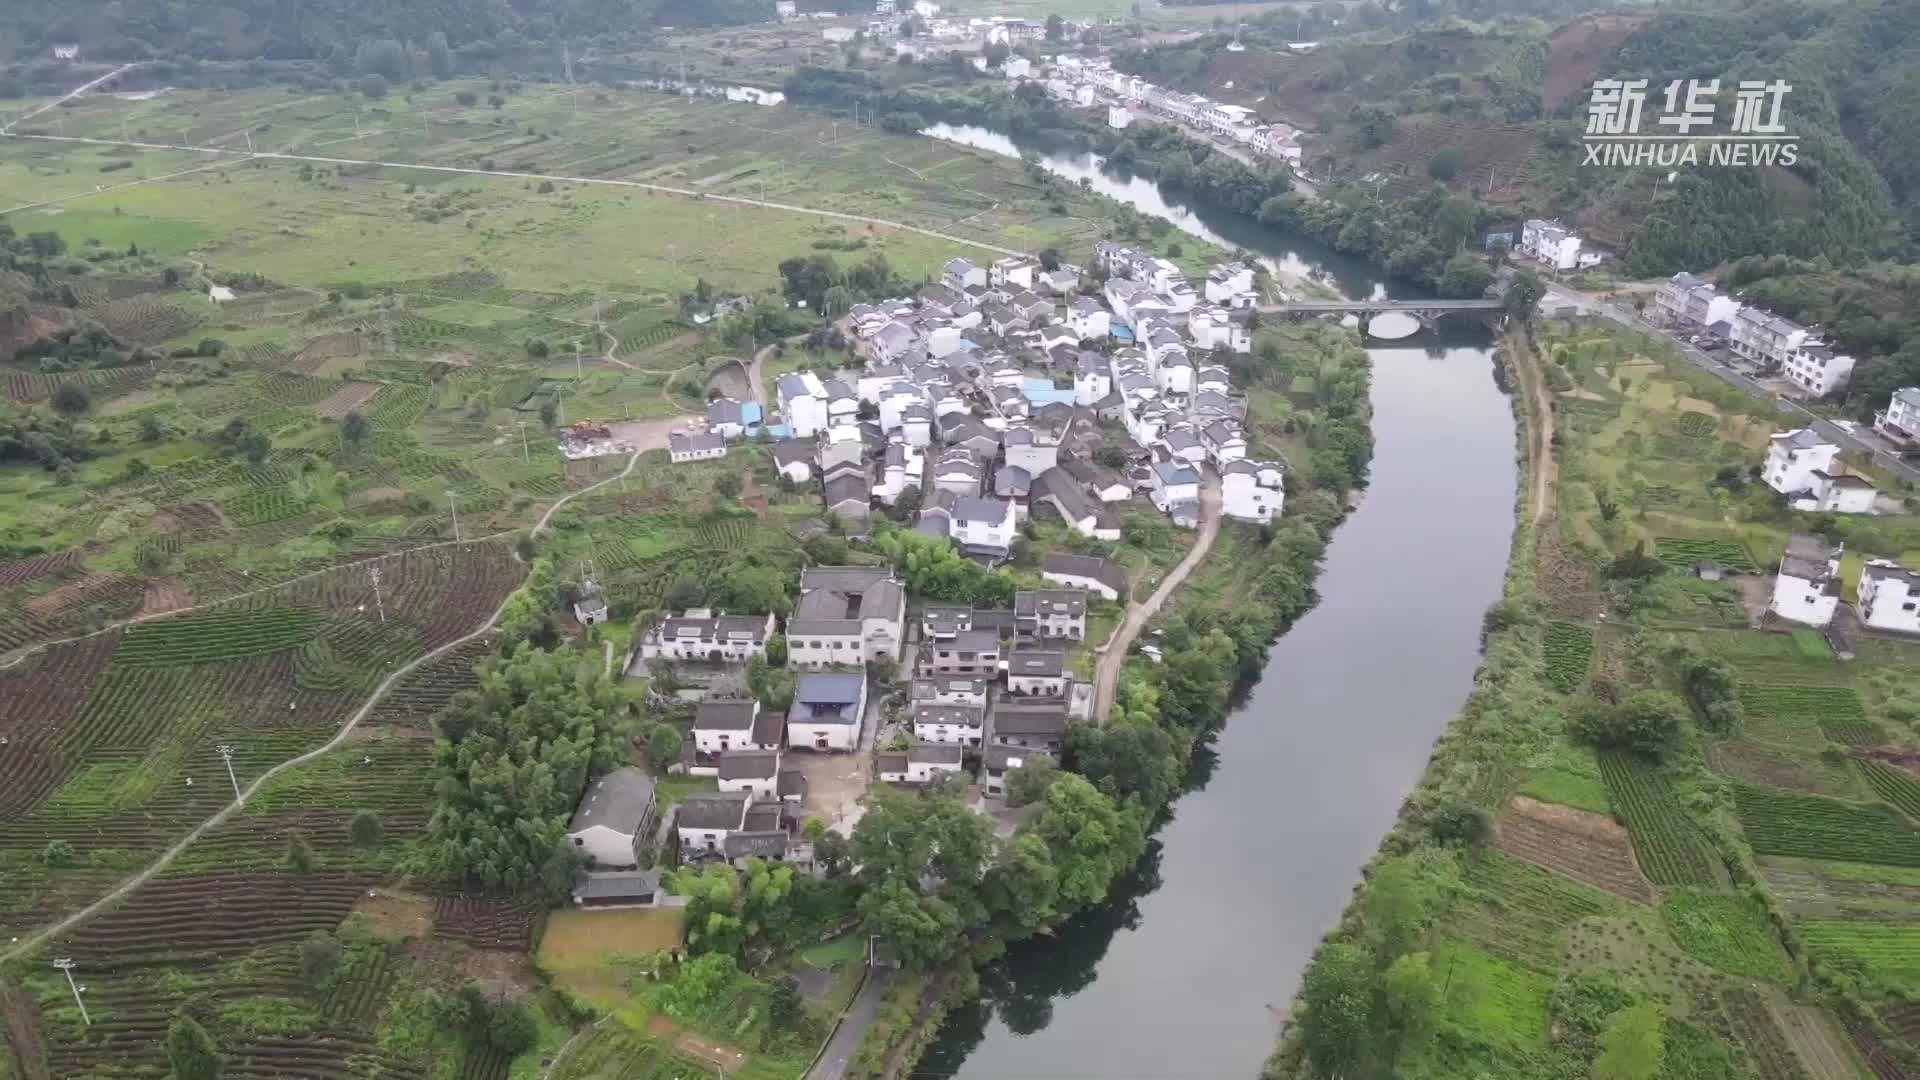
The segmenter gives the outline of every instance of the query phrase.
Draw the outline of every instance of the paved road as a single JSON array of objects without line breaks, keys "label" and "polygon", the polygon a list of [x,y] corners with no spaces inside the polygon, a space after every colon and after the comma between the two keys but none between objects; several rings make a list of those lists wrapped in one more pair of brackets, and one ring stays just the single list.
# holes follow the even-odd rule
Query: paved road
[{"label": "paved road", "polygon": [[1784,397],[1729,366],[1720,359],[1668,334],[1635,311],[1549,282],[1541,306],[1546,311],[1570,305],[1584,314],[1598,315],[1632,329],[1663,338],[1694,364],[1756,398],[1770,402],[1797,422],[1813,427],[1819,434],[1840,446],[1868,454],[1877,465],[1910,482],[1920,484],[1920,469],[1904,461],[1876,437],[1865,433],[1853,433],[1819,416],[1792,399]]},{"label": "paved road", "polygon": [[1200,493],[1201,522],[1196,542],[1184,559],[1169,573],[1146,601],[1130,606],[1126,617],[1108,641],[1096,668],[1092,715],[1096,723],[1104,723],[1114,696],[1118,679],[1133,641],[1145,626],[1208,553],[1218,536],[1222,517],[1222,495],[1218,476],[1209,468],[1203,471]]},{"label": "paved road", "polygon": [[892,968],[879,967],[870,970],[861,991],[851,1003],[821,1056],[806,1075],[805,1080],[844,1080],[848,1063],[876,1018],[886,991],[895,975]]},{"label": "paved road", "polygon": [[[473,640],[491,633],[512,597],[508,595],[479,627],[395,669],[325,744],[265,770],[239,793],[236,800],[209,817],[146,866],[88,905],[13,942],[0,956],[1,963],[30,953],[53,935],[65,932],[115,904],[166,868],[191,844],[239,811],[277,774],[325,756],[343,744],[384,697],[404,677],[421,666]],[[554,514],[569,501],[627,477],[637,464],[641,454],[637,450],[620,473],[559,499],[541,515],[530,531],[535,534],[545,530]]]},{"label": "paved road", "polygon": [[955,244],[1010,256],[1025,256],[1029,253],[986,243],[979,240],[890,220],[739,196],[732,196],[628,180],[473,168],[442,165],[270,152],[253,152],[216,147],[38,134],[29,135],[0,130],[0,134],[15,138],[116,147],[193,152],[253,159],[419,170],[431,172],[638,189],[720,203],[784,211],[911,232]]}]

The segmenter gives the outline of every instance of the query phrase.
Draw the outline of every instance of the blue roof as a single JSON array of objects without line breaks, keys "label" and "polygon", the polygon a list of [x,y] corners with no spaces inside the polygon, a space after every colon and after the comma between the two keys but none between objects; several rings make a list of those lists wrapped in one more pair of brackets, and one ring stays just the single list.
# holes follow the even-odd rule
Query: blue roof
[{"label": "blue roof", "polygon": [[975,342],[968,338],[963,337],[959,341],[955,351],[970,353],[976,351],[979,346]]},{"label": "blue roof", "polygon": [[765,429],[770,438],[777,439],[782,439],[790,437],[790,428],[784,424],[768,425]]},{"label": "blue roof", "polygon": [[1049,378],[1027,377],[1023,379],[1023,394],[1031,402],[1038,404],[1061,403],[1072,404],[1076,392],[1071,387],[1063,389],[1055,387]]},{"label": "blue roof", "polygon": [[1131,329],[1117,322],[1113,322],[1110,326],[1110,336],[1116,339],[1123,340],[1132,340],[1134,336]]},{"label": "blue roof", "polygon": [[743,422],[748,427],[758,426],[762,422],[763,416],[762,407],[759,402],[749,401],[741,402],[741,410]]}]

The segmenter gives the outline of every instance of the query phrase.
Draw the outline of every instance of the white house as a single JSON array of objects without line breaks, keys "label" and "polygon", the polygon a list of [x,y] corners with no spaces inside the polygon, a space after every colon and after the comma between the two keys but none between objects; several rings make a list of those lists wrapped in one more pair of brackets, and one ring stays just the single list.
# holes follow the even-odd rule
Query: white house
[{"label": "white house", "polygon": [[[949,743],[970,747],[978,747],[983,739],[984,723],[984,709],[982,705],[941,704],[933,702],[916,702],[913,708],[913,728],[915,740],[934,743]],[[970,682],[973,680],[941,679],[938,682]]]},{"label": "white house", "polygon": [[1906,569],[1889,560],[1875,558],[1864,565],[1858,585],[1856,610],[1862,623],[1870,628],[1920,634],[1920,572]]},{"label": "white house", "polygon": [[1018,590],[1015,596],[1014,610],[1017,632],[1038,639],[1052,639],[1078,641],[1084,638],[1086,630],[1087,592],[1080,589],[1051,589],[1047,590]]},{"label": "white house", "polygon": [[1124,105],[1115,104],[1109,106],[1107,116],[1107,123],[1110,128],[1117,129],[1126,129],[1132,124],[1134,117],[1132,111]]},{"label": "white house", "polygon": [[1779,493],[1791,495],[1812,489],[1814,472],[1837,473],[1834,463],[1840,447],[1826,441],[1809,427],[1771,435],[1767,457],[1763,467],[1763,478],[1769,487]]},{"label": "white house", "polygon": [[651,840],[656,817],[656,793],[653,781],[638,769],[623,767],[603,775],[588,786],[569,824],[568,837],[573,847],[598,867],[610,869],[632,869],[641,865],[641,848]]},{"label": "white house", "polygon": [[885,567],[815,567],[802,572],[801,593],[787,622],[788,664],[797,668],[819,668],[837,665],[854,666],[883,657],[899,662],[904,635],[906,591]]},{"label": "white house", "polygon": [[[984,708],[987,702],[989,683],[983,678],[956,676],[941,676],[915,680],[910,687],[910,698],[916,708],[921,705],[965,706],[975,708]],[[955,631],[947,635],[949,639],[958,635]]]},{"label": "white house", "polygon": [[792,704],[787,717],[787,741],[790,748],[823,751],[851,752],[859,748],[866,702],[866,680],[864,672],[813,672],[801,674],[796,678]]},{"label": "white house", "polygon": [[1024,79],[1032,77],[1032,64],[1025,56],[1011,55],[1003,62],[1002,69],[1004,77],[1010,80]]},{"label": "white house", "polygon": [[1080,340],[1106,338],[1111,332],[1111,314],[1102,304],[1090,297],[1081,297],[1068,307],[1068,324],[1073,334]]},{"label": "white house", "polygon": [[774,615],[716,615],[709,609],[689,609],[680,616],[668,618],[645,632],[641,637],[640,654],[643,659],[663,659],[677,661],[745,663],[755,656],[764,656],[767,643],[774,631]]},{"label": "white house", "polygon": [[1829,346],[1818,343],[1799,347],[1788,353],[1782,371],[1789,379],[1815,397],[1825,397],[1846,384],[1855,366],[1854,357],[1841,353],[1837,353]]},{"label": "white house", "polygon": [[994,288],[1008,288],[1031,289],[1035,283],[1035,276],[1040,268],[1037,260],[1015,256],[1009,256],[995,261],[991,266],[988,283]]},{"label": "white house", "polygon": [[208,297],[209,301],[218,304],[231,301],[236,298],[236,294],[231,288],[216,284],[209,285]]},{"label": "white house", "polygon": [[989,744],[1059,751],[1064,746],[1068,717],[1068,704],[1063,695],[1028,700],[1005,695],[996,703],[989,721]]},{"label": "white house", "polygon": [[828,27],[822,31],[822,38],[830,43],[842,44],[851,42],[856,34],[855,27]]},{"label": "white house", "polygon": [[1557,270],[1571,270],[1577,268],[1582,243],[1579,236],[1559,222],[1539,219],[1529,219],[1523,223],[1520,251]]},{"label": "white house", "polygon": [[78,44],[54,44],[51,49],[52,55],[56,60],[69,61],[78,60],[80,48]]},{"label": "white house", "polygon": [[1904,446],[1920,440],[1920,387],[1905,387],[1894,391],[1890,397],[1887,408],[1876,413],[1874,424],[1875,430],[1896,444]]},{"label": "white house", "polygon": [[1060,442],[1071,425],[1070,419],[1064,427],[1057,429],[1050,426],[1020,427],[1010,428],[1002,435],[1004,463],[1026,470],[1029,476],[1036,476],[1056,466]]},{"label": "white house", "polygon": [[1204,287],[1205,301],[1210,304],[1228,305],[1235,296],[1253,291],[1253,270],[1241,262],[1229,262],[1216,265],[1208,273]]},{"label": "white house", "polygon": [[1227,517],[1250,522],[1266,522],[1280,516],[1284,500],[1283,475],[1281,466],[1276,463],[1240,459],[1228,462],[1221,468],[1222,480],[1223,510]]},{"label": "white house", "polygon": [[669,453],[671,463],[681,463],[725,457],[728,443],[723,435],[712,432],[689,433],[676,432],[669,434]]},{"label": "white house", "polygon": [[1794,534],[1789,537],[1776,580],[1769,609],[1784,619],[1823,627],[1830,622],[1840,601],[1841,591],[1840,564],[1841,548],[1829,549],[1814,537],[1804,534]]},{"label": "white house", "polygon": [[691,732],[696,750],[702,754],[718,754],[733,750],[777,750],[784,742],[784,716],[776,711],[762,709],[758,701],[753,699],[710,699],[702,700],[697,707]]},{"label": "white house", "polygon": [[1184,462],[1155,462],[1151,470],[1152,500],[1157,509],[1166,513],[1173,504],[1197,502],[1199,495],[1199,477],[1196,471]]},{"label": "white house", "polygon": [[1110,360],[1102,354],[1095,352],[1081,352],[1075,372],[1074,405],[1091,408],[1112,393],[1113,385]]},{"label": "white house", "polygon": [[781,752],[776,748],[769,750],[753,749],[731,750],[721,753],[717,771],[717,787],[722,792],[744,792],[757,801],[764,800],[770,801],[779,799]]},{"label": "white house", "polygon": [[965,552],[1004,558],[1009,554],[1012,541],[1017,534],[1014,504],[1008,500],[987,496],[963,496],[956,499],[950,509],[949,534],[954,543]]},{"label": "white house", "polygon": [[1832,474],[1817,470],[1812,476],[1812,486],[1807,496],[1793,500],[1793,508],[1804,511],[1855,514],[1871,514],[1877,493],[1871,483],[1863,478],[1849,474]]},{"label": "white house", "polygon": [[1246,439],[1235,421],[1223,418],[1214,420],[1201,429],[1200,435],[1207,454],[1217,465],[1223,466],[1229,462],[1238,461],[1246,456]]},{"label": "white house", "polygon": [[1815,331],[1792,320],[1755,307],[1746,307],[1739,310],[1731,322],[1730,342],[1734,351],[1743,357],[1771,368],[1783,367],[1791,354],[1803,347],[1821,344]]},{"label": "white house", "polygon": [[904,751],[882,751],[876,755],[877,776],[882,782],[917,784],[931,783],[943,777],[958,774],[962,767],[963,748],[958,745],[934,743],[917,743]]},{"label": "white house", "polygon": [[572,606],[576,621],[585,628],[605,623],[609,616],[609,606],[605,592],[589,577],[583,583],[579,597]]},{"label": "white house", "polygon": [[1708,282],[1690,273],[1682,271],[1672,276],[1655,292],[1653,308],[1660,320],[1668,326],[1703,331],[1720,322],[1732,323],[1742,306],[1737,300],[1721,292]]},{"label": "white house", "polygon": [[776,0],[775,5],[776,17],[784,20],[794,18],[797,12],[797,5],[796,0]]},{"label": "white house", "polygon": [[826,390],[820,379],[812,371],[797,371],[780,376],[775,384],[782,414],[792,436],[810,439],[829,425]]},{"label": "white house", "polygon": [[942,281],[950,288],[962,292],[971,287],[984,287],[988,285],[988,273],[986,269],[975,265],[968,259],[955,257],[944,264]]},{"label": "white house", "polygon": [[1063,695],[1070,679],[1065,670],[1065,654],[1057,649],[1043,649],[1028,647],[1018,647],[1007,657],[1006,666],[1008,692],[1014,695],[1055,697]]},{"label": "white house", "polygon": [[779,474],[793,483],[804,484],[812,480],[815,449],[810,442],[800,439],[785,439],[773,444],[770,451]]},{"label": "white house", "polygon": [[744,792],[723,792],[719,793],[696,793],[688,796],[676,807],[675,826],[680,847],[687,851],[720,852],[729,835],[744,830],[752,797]]}]

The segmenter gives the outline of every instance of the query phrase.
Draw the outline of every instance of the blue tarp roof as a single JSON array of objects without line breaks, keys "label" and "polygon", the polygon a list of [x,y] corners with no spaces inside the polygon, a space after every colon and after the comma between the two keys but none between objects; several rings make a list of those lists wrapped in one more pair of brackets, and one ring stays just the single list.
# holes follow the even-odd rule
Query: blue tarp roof
[{"label": "blue tarp roof", "polygon": [[1036,404],[1063,403],[1072,404],[1075,391],[1071,388],[1056,388],[1050,379],[1038,377],[1024,377],[1022,392],[1026,399]]},{"label": "blue tarp roof", "polygon": [[775,439],[782,439],[790,437],[790,428],[784,424],[773,424],[766,427],[766,431],[769,437]]},{"label": "blue tarp roof", "polygon": [[1110,336],[1116,339],[1123,340],[1133,340],[1133,333],[1129,328],[1116,322],[1110,325]]},{"label": "blue tarp roof", "polygon": [[743,423],[749,427],[757,426],[762,422],[763,416],[761,404],[753,401],[744,401],[741,405]]}]

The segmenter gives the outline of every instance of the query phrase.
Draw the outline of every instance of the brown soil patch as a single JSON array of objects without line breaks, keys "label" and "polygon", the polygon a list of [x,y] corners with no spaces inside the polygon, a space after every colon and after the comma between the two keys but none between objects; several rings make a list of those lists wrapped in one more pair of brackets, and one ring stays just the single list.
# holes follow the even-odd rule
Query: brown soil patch
[{"label": "brown soil patch", "polygon": [[192,595],[189,589],[176,578],[158,578],[148,580],[139,614],[144,616],[179,610],[192,605]]},{"label": "brown soil patch", "polygon": [[9,1045],[13,1057],[26,1080],[48,1080],[49,1074],[46,1059],[46,1045],[38,1011],[30,996],[20,991],[0,991],[0,1014],[4,1014]]},{"label": "brown soil patch", "polygon": [[1536,529],[1536,573],[1543,605],[1551,618],[1587,623],[1606,609],[1603,596],[1591,586],[1590,568],[1586,560],[1568,546],[1562,536],[1557,519],[1549,517]]},{"label": "brown soil patch", "polygon": [[1604,401],[1608,400],[1605,396],[1583,387],[1576,387],[1572,389],[1559,392],[1558,396],[1563,398],[1593,401]]},{"label": "brown soil patch", "polygon": [[537,988],[538,982],[524,953],[490,950],[470,950],[463,959],[462,970],[467,978],[480,983],[491,999],[523,997]]},{"label": "brown soil patch", "polygon": [[1543,96],[1549,110],[1588,91],[1603,65],[1612,59],[1620,44],[1648,22],[1651,16],[1599,14],[1579,17],[1555,33],[1549,41],[1549,55],[1546,66],[1547,75]]},{"label": "brown soil patch", "polygon": [[1757,864],[1758,874],[1769,890],[1790,913],[1834,913],[1850,900],[1920,904],[1920,886],[1899,885],[1822,876],[1813,869],[1761,859]]},{"label": "brown soil patch", "polygon": [[353,910],[366,915],[378,934],[384,939],[394,941],[426,937],[431,933],[433,922],[433,902],[431,898],[405,892],[383,888],[373,888],[356,903]]},{"label": "brown soil patch", "polygon": [[360,382],[348,382],[313,406],[314,413],[323,418],[340,419],[350,412],[361,408],[384,389],[383,384]]},{"label": "brown soil patch", "polygon": [[310,373],[325,365],[329,360],[345,356],[358,356],[362,351],[362,340],[359,332],[345,332],[325,335],[312,340],[296,354],[288,365],[304,372]]},{"label": "brown soil patch", "polygon": [[85,576],[57,588],[30,601],[26,606],[33,614],[47,616],[95,601],[127,579],[124,575],[113,573],[94,573]]},{"label": "brown soil patch", "polygon": [[1498,822],[1495,846],[1503,852],[1613,894],[1644,903],[1654,903],[1657,895],[1635,864],[1628,830],[1602,815],[1541,802],[1522,796],[1515,796]]},{"label": "brown soil patch", "polygon": [[408,493],[403,489],[396,487],[374,487],[355,493],[349,497],[347,505],[352,508],[368,507],[390,502],[397,502],[404,499]]},{"label": "brown soil patch", "polygon": [[744,1067],[748,1060],[745,1054],[700,1036],[685,1032],[665,1016],[657,1015],[648,1018],[647,1033],[671,1042],[679,1052],[703,1060],[726,1073],[736,1072]]},{"label": "brown soil patch", "polygon": [[1814,1006],[1794,1005],[1782,1000],[1776,992],[1767,995],[1767,1009],[1789,1044],[1813,1080],[1855,1080],[1860,1075],[1846,1046],[1844,1037],[1826,1012]]}]

